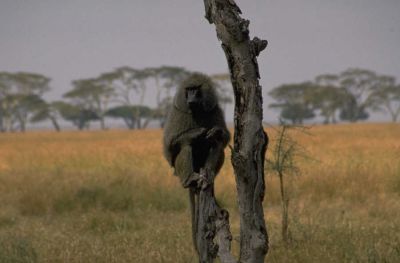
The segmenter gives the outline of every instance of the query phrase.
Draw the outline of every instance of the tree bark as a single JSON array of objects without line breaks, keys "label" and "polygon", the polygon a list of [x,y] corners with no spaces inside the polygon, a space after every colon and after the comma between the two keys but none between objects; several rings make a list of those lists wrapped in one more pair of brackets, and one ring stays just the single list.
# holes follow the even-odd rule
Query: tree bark
[{"label": "tree bark", "polygon": [[264,160],[268,139],[262,125],[263,112],[262,107],[262,91],[258,80],[260,76],[258,68],[257,57],[267,45],[267,40],[261,40],[256,37],[250,40],[248,27],[250,21],[240,18],[241,11],[233,0],[204,0],[206,17],[209,22],[215,24],[218,39],[222,42],[222,47],[226,56],[235,97],[234,129],[234,147],[232,151],[232,162],[234,169],[237,186],[240,218],[240,263],[254,263],[263,262],[268,250],[268,237],[264,219],[263,202],[265,189],[264,174]]},{"label": "tree bark", "polygon": [[198,205],[199,209],[198,211],[197,226],[196,241],[199,258],[199,263],[212,263],[217,255],[222,263],[235,263],[237,262],[230,251],[232,238],[229,225],[229,213],[218,205],[215,199],[214,190],[214,184],[213,177],[207,169],[202,169],[200,173],[203,175],[206,182],[201,188],[198,194]]}]

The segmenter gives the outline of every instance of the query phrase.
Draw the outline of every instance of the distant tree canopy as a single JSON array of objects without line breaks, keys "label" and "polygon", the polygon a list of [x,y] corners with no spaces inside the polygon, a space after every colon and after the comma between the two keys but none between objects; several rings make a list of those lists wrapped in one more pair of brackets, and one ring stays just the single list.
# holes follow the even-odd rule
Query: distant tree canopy
[{"label": "distant tree canopy", "polygon": [[371,95],[369,99],[369,103],[374,110],[381,111],[389,113],[393,122],[397,121],[400,114],[400,84],[396,84],[395,78],[391,76],[381,76],[377,78],[376,85],[371,88]]},{"label": "distant tree canopy", "polygon": [[304,120],[313,118],[315,115],[313,109],[313,98],[312,94],[315,88],[313,83],[309,82],[303,82],[305,83],[294,84],[290,84],[282,85],[272,90],[272,91],[268,94],[278,102],[268,105],[272,108],[281,108],[281,114],[280,116],[282,120],[288,120],[295,124],[302,124]]},{"label": "distant tree canopy", "polygon": [[58,110],[63,119],[70,122],[80,130],[82,130],[86,128],[89,128],[89,125],[91,121],[97,121],[98,117],[96,113],[90,109],[86,108],[82,108],[81,106],[67,103],[65,102],[60,102],[58,105]]},{"label": "distant tree canopy", "polygon": [[[130,129],[142,129],[148,127],[150,122],[154,122],[163,127],[168,112],[173,103],[172,98],[177,87],[191,72],[185,68],[172,66],[164,66],[139,69],[124,66],[102,73],[95,77],[73,80],[70,90],[63,94],[62,100],[48,101],[43,97],[50,89],[50,78],[37,73],[25,72],[0,72],[0,132],[25,131],[28,124],[49,121],[57,132],[61,130],[60,120],[68,121],[79,129],[88,129],[91,123],[97,122],[103,130],[107,128],[106,121],[111,119],[120,120]],[[283,84],[271,90],[268,94],[275,101],[268,106],[280,110],[280,119],[294,124],[299,124],[319,116],[325,124],[340,121],[355,122],[368,119],[370,113],[375,111],[388,114],[393,122],[398,121],[400,114],[400,85],[393,76],[380,75],[370,70],[351,68],[337,74],[325,74],[316,76],[314,80],[300,83]],[[210,75],[215,84],[221,107],[225,110],[227,105],[233,103],[233,92],[229,73]],[[151,92],[154,106],[146,105],[146,100]]]},{"label": "distant tree canopy", "polygon": [[302,123],[305,119],[311,119],[319,115],[323,118],[323,123],[336,123],[338,117],[344,121],[355,122],[367,119],[371,111],[381,111],[389,113],[393,122],[395,122],[400,114],[400,87],[396,82],[394,77],[388,76],[381,76],[371,71],[363,69],[351,68],[336,75],[332,74],[326,74],[317,76],[313,81],[308,82],[282,85],[273,89],[269,94],[276,102],[269,105],[272,108],[280,108],[280,119],[289,121],[294,124]]},{"label": "distant tree canopy", "polygon": [[68,100],[69,100],[71,104],[82,112],[90,113],[92,114],[82,114],[88,117],[92,115],[96,116],[96,118],[91,118],[92,121],[96,119],[100,121],[101,129],[105,129],[105,115],[108,109],[108,107],[114,94],[114,89],[107,80],[104,80],[101,75],[100,77],[93,79],[88,79],[76,80],[72,82],[74,88],[70,91],[64,94],[63,97]]},{"label": "distant tree canopy", "polygon": [[[143,105],[138,106],[122,105],[123,106],[118,106],[114,107],[107,111],[106,115],[113,118],[121,118],[129,129],[135,129],[138,124],[138,122],[137,118],[145,118],[149,121],[153,115],[153,110],[150,108],[146,106],[141,106]],[[145,122],[144,128],[147,126]]]},{"label": "distant tree canopy", "polygon": [[42,75],[33,73],[21,72],[16,73],[0,72],[0,131],[12,131],[16,130],[25,131],[27,123],[34,112],[45,103],[42,97],[49,89],[49,85],[50,79]]},{"label": "distant tree canopy", "polygon": [[[106,120],[111,118],[122,120],[129,129],[139,129],[146,128],[151,121],[157,121],[162,128],[168,112],[172,104],[172,98],[177,87],[191,72],[182,67],[168,66],[153,67],[138,69],[125,66],[103,73],[95,77],[73,80],[71,89],[62,95],[63,100],[53,101],[47,101],[43,98],[43,94],[50,90],[50,79],[40,74],[23,72],[14,73],[0,72],[0,131],[24,131],[28,122],[35,123],[45,121],[50,121],[56,131],[62,130],[59,123],[60,118],[71,123],[79,129],[88,129],[92,122],[99,122],[101,129],[106,129]],[[223,105],[232,103],[232,90],[226,86],[231,82],[228,74],[215,75],[220,98]],[[155,96],[155,107],[150,107],[144,103],[150,88]]]},{"label": "distant tree canopy", "polygon": [[[179,84],[190,72],[180,67],[162,66],[157,68],[134,69],[129,67],[121,67],[110,72],[104,73],[99,77],[106,76],[109,84],[114,91],[114,95],[112,96],[112,100],[115,104],[112,110],[108,111],[108,116],[115,118],[122,118],[129,129],[139,128],[137,129],[145,128],[151,120],[158,120],[162,126],[166,116],[166,111],[165,102],[172,97],[172,89],[177,87]],[[156,91],[156,108],[150,108],[144,104],[146,92],[150,86],[155,87]]]}]

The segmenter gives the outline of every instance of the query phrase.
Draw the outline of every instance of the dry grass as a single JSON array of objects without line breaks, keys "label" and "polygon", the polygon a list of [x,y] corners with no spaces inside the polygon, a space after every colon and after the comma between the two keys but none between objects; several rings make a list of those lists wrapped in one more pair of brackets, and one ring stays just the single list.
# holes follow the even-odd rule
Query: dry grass
[{"label": "dry grass", "polygon": [[[24,134],[0,134],[0,262],[196,262],[191,246],[189,214],[186,194],[162,157],[160,130],[142,131],[66,132],[31,132]],[[277,178],[272,175],[267,176],[268,189],[265,204],[266,218],[269,230],[271,247],[267,262],[400,262],[400,126],[387,124],[360,124],[354,125],[318,126],[311,129],[312,136],[297,134],[298,142],[305,147],[311,158],[299,160],[302,175],[292,178],[291,229],[292,244],[288,249],[280,241],[280,204]],[[231,210],[234,235],[238,235],[238,223],[234,179],[228,159],[217,181],[217,195],[222,204]],[[274,138],[274,132],[270,130],[270,138]]]}]

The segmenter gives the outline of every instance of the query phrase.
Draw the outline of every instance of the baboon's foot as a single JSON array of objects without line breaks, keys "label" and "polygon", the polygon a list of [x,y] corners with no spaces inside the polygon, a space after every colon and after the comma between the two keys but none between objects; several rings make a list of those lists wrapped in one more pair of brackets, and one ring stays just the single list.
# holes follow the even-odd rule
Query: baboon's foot
[{"label": "baboon's foot", "polygon": [[206,169],[201,169],[199,175],[199,177],[197,186],[200,190],[204,190],[213,182],[210,179],[211,175],[210,174],[209,175],[210,171]]},{"label": "baboon's foot", "polygon": [[190,176],[183,181],[182,184],[184,188],[197,188],[198,186],[198,182],[200,179],[200,174],[195,172],[193,172]]}]

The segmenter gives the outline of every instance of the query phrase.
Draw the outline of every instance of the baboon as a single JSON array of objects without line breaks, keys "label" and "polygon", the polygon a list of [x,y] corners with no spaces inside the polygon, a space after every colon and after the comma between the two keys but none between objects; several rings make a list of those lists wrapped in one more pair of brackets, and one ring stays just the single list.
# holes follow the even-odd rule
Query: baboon
[{"label": "baboon", "polygon": [[230,139],[230,135],[225,122],[223,113],[218,104],[217,96],[212,82],[210,78],[200,73],[194,73],[181,83],[174,98],[173,106],[168,115],[164,130],[164,153],[165,157],[174,170],[175,175],[179,177],[183,188],[189,188],[192,222],[192,233],[195,250],[197,250],[196,238],[197,234],[197,221],[198,215],[197,194],[200,188],[207,184],[204,175],[206,172],[213,181],[224,163],[224,149],[227,145]]}]

